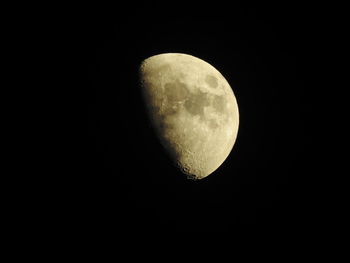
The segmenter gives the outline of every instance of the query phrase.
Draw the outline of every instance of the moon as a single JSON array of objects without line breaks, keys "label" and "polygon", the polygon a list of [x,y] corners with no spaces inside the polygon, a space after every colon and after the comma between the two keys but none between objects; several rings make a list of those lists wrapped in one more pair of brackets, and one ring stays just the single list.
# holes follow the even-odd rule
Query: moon
[{"label": "moon", "polygon": [[166,53],[153,56],[146,59],[140,64],[140,84],[149,117],[159,139],[168,154],[180,170],[190,179],[198,180],[206,177],[218,169],[228,156],[233,148],[237,135],[239,123],[239,113],[236,98],[229,84],[219,71],[205,61],[190,55],[179,53]]}]

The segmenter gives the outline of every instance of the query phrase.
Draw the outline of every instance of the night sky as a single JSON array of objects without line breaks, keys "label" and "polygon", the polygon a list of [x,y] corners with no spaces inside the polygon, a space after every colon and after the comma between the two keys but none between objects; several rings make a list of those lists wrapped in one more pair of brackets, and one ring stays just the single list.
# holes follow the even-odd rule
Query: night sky
[{"label": "night sky", "polygon": [[[82,136],[84,141],[77,157],[80,167],[72,179],[79,208],[76,212],[84,219],[81,224],[91,225],[98,229],[133,232],[185,231],[233,231],[241,225],[253,225],[283,227],[297,227],[308,221],[310,198],[307,187],[311,170],[308,148],[311,138],[307,131],[310,124],[309,116],[311,108],[309,96],[313,91],[310,83],[310,65],[313,60],[314,45],[312,30],[315,18],[312,14],[310,5],[296,4],[292,5],[271,3],[225,5],[217,9],[208,7],[205,12],[193,12],[180,6],[151,8],[138,5],[138,12],[131,12],[134,7],[119,8],[117,14],[110,10],[93,10],[84,15],[77,30],[79,44],[77,48],[82,56],[84,74],[80,83],[82,116],[88,118]],[[137,78],[138,67],[142,60],[154,55],[167,52],[176,52],[190,54],[206,61],[219,70],[230,84],[236,96],[240,113],[240,124],[237,140],[231,153],[224,163],[211,175],[200,181],[187,180],[169,161],[152,130],[144,108]],[[162,12],[166,9],[173,12]]]}]

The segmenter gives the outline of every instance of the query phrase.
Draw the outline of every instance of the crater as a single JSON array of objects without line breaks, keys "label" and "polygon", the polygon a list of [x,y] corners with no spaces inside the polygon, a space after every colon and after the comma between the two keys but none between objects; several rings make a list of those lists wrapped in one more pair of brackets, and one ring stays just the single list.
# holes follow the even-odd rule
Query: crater
[{"label": "crater", "polygon": [[166,63],[158,67],[156,71],[154,71],[159,73],[157,74],[162,74],[170,71],[171,69],[171,65]]},{"label": "crater", "polygon": [[210,119],[208,123],[208,125],[211,129],[215,129],[219,127],[219,126],[216,120],[212,119]]},{"label": "crater", "polygon": [[184,104],[185,109],[191,114],[193,115],[197,115],[204,116],[204,107],[209,105],[208,97],[207,93],[203,92],[200,91],[200,90],[196,93],[191,95],[189,98]]},{"label": "crater", "polygon": [[173,115],[177,113],[179,108],[178,105],[173,105],[175,106],[169,105],[165,107],[163,107],[163,111],[162,112],[165,116],[169,116]]},{"label": "crater", "polygon": [[170,123],[166,116],[166,115],[161,114],[158,118],[158,126],[160,130],[164,133],[166,131],[170,130],[174,128],[174,125]]},{"label": "crater", "polygon": [[226,108],[226,99],[222,96],[214,96],[213,103],[212,101],[214,109],[219,112],[224,113]]},{"label": "crater", "polygon": [[218,84],[218,82],[217,78],[211,75],[207,75],[205,79],[205,81],[209,86],[209,87],[213,88],[217,88]]},{"label": "crater", "polygon": [[156,105],[149,105],[149,113],[150,111],[152,115],[157,114],[161,113],[160,112],[160,107]]}]

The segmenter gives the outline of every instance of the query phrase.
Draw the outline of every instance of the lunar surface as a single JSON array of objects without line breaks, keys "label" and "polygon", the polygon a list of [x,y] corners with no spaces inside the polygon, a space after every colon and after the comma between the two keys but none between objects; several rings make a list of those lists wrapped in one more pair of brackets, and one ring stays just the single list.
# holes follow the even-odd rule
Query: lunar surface
[{"label": "lunar surface", "polygon": [[152,124],[162,145],[179,169],[191,179],[202,179],[216,170],[225,160],[231,151],[236,139],[239,123],[239,114],[236,99],[230,86],[218,70],[206,62],[193,56],[179,53],[167,53],[150,57],[142,62],[140,68],[140,82],[149,116]]}]

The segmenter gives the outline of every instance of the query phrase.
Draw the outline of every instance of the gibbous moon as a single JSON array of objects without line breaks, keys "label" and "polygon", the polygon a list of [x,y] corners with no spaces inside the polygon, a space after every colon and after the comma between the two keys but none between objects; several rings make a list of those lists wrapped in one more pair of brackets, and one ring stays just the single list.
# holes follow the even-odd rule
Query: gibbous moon
[{"label": "gibbous moon", "polygon": [[142,62],[140,68],[140,82],[145,102],[151,122],[161,143],[171,158],[181,171],[191,179],[202,179],[216,170],[225,160],[231,151],[236,139],[239,123],[239,115],[237,102],[231,87],[219,71],[205,61],[190,55],[178,53],[167,53],[150,57]]}]

